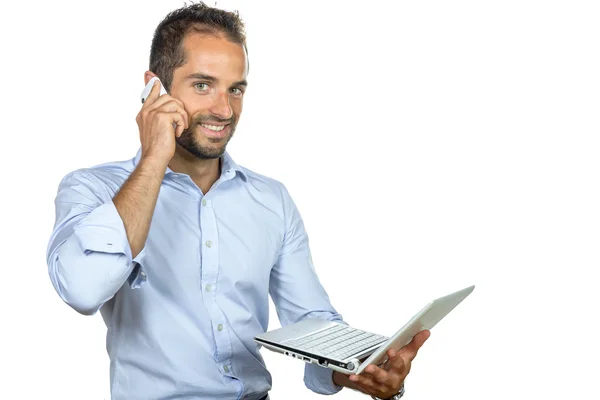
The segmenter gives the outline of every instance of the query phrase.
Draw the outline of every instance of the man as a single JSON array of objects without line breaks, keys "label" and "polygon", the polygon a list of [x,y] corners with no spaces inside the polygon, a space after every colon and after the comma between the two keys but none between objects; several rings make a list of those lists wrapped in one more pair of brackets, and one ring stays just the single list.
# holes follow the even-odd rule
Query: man
[{"label": "man", "polygon": [[[243,24],[237,15],[201,4],[184,7],[169,14],[157,27],[151,47],[150,70],[145,73],[145,82],[158,75],[169,94],[159,97],[159,86],[155,85],[137,116],[141,147],[135,158],[71,172],[61,181],[56,200],[56,223],[47,251],[50,279],[61,298],[77,311],[90,316],[100,310],[106,324],[112,399],[265,399],[271,387],[271,379],[253,337],[268,328],[268,297],[270,293],[283,326],[307,318],[321,318],[341,322],[313,268],[305,230],[299,212],[282,184],[237,165],[225,150],[241,114],[248,67]],[[399,352],[390,352],[388,362],[380,368],[371,365],[364,375],[350,377],[312,364],[305,367],[305,384],[314,392],[333,395],[346,386],[380,398],[398,397],[415,355],[429,333],[424,331]]]}]

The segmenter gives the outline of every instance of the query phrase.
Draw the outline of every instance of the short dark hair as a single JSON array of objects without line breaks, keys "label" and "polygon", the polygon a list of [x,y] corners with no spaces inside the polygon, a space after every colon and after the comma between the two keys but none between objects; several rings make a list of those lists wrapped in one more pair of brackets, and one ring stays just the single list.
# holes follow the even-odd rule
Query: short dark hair
[{"label": "short dark hair", "polygon": [[239,12],[231,12],[208,6],[204,2],[200,2],[183,7],[171,12],[160,22],[155,31],[151,46],[150,55],[149,69],[160,78],[165,88],[169,91],[171,87],[174,70],[186,63],[186,56],[183,46],[183,40],[186,34],[191,31],[218,36],[222,35],[231,42],[241,44],[244,48],[247,55],[246,38],[244,24],[239,16]]}]

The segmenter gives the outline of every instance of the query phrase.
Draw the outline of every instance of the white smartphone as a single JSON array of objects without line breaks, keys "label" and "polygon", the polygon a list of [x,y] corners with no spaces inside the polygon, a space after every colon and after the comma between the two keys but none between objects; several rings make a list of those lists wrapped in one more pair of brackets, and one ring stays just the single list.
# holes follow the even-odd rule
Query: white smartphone
[{"label": "white smartphone", "polygon": [[[144,103],[151,91],[155,81],[159,81],[160,83],[160,88],[159,97],[165,94],[167,94],[167,92],[162,83],[158,77],[154,77],[149,80],[149,81],[142,92],[141,97],[141,102]],[[177,123],[173,123],[173,128],[175,132],[177,128]]]},{"label": "white smartphone", "polygon": [[[149,81],[142,92],[141,97],[141,102],[144,103],[150,93],[155,81],[160,81],[158,77],[154,77],[149,80]],[[160,85],[160,91],[159,96],[162,96],[163,94],[167,94],[167,92],[161,82]]]}]

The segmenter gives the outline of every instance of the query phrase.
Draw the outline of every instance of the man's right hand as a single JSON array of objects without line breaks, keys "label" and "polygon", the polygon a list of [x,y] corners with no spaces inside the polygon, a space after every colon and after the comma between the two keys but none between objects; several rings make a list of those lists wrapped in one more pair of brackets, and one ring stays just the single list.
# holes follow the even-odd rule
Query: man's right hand
[{"label": "man's right hand", "polygon": [[151,158],[162,163],[166,166],[173,156],[175,152],[175,137],[179,137],[189,124],[188,116],[183,103],[167,94],[159,96],[160,90],[160,82],[156,81],[136,118],[139,129],[142,153],[142,157],[147,158]]}]

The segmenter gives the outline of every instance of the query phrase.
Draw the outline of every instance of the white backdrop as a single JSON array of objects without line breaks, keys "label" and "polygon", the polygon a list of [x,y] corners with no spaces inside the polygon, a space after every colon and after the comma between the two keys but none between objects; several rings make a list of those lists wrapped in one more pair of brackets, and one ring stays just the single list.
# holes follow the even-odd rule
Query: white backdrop
[{"label": "white backdrop", "polygon": [[[370,1],[366,2],[305,0],[294,2],[222,0],[217,6],[239,10],[246,23],[251,67],[244,112],[229,150],[239,164],[285,182],[300,209],[308,230],[317,271],[335,306],[351,325],[390,335],[430,299],[475,283],[475,292],[437,327],[416,360],[407,383],[407,399],[598,399],[598,279],[600,231],[600,73],[600,9],[596,1]],[[183,5],[183,1],[14,1],[0,5],[2,100],[2,179],[1,354],[3,368],[0,398],[109,399],[109,378],[104,325],[100,316],[83,317],[61,302],[48,279],[45,251],[54,220],[53,202],[60,179],[70,170],[134,156],[139,144],[136,119],[153,29],[168,12]],[[274,379],[272,399],[318,399],[302,382],[303,363],[262,351]],[[346,389],[335,398],[357,399],[366,397]],[[280,326],[272,307],[270,328]]]}]

